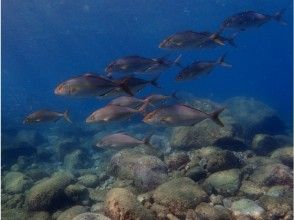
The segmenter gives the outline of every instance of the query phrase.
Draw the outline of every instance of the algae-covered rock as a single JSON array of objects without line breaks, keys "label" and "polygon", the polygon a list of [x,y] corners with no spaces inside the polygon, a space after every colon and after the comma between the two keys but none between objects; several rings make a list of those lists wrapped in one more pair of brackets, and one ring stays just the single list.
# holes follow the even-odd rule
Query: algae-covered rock
[{"label": "algae-covered rock", "polygon": [[253,138],[251,146],[254,151],[260,155],[265,155],[272,151],[273,150],[279,147],[279,144],[277,140],[273,136],[266,134],[256,134]]},{"label": "algae-covered rock", "polygon": [[230,170],[220,171],[212,174],[206,179],[203,185],[207,192],[216,192],[219,194],[226,196],[234,195],[236,193],[240,186],[241,174],[240,170],[236,169],[232,169]]},{"label": "algae-covered rock", "polygon": [[9,209],[19,209],[23,208],[24,202],[24,195],[22,194],[12,194],[2,193],[1,196],[1,206],[2,210]]},{"label": "algae-covered rock", "polygon": [[71,184],[66,187],[64,191],[67,197],[76,204],[84,204],[88,202],[89,198],[89,194],[88,190],[85,186],[78,184]]},{"label": "algae-covered rock", "polygon": [[213,206],[207,203],[206,203],[203,202],[198,205],[197,206],[195,210],[197,214],[198,214],[200,218],[212,220],[230,220],[232,219],[230,214],[229,210],[228,210],[221,206]]},{"label": "algae-covered rock", "polygon": [[243,182],[242,180],[242,184],[239,190],[239,195],[243,195],[247,197],[245,198],[253,199],[253,200],[257,199],[266,192],[265,191],[265,190],[260,187],[260,186],[255,183],[251,181],[244,180]]},{"label": "algae-covered rock", "polygon": [[272,152],[271,157],[271,158],[279,160],[279,161],[285,165],[290,166],[288,167],[293,167],[293,146],[286,146],[288,147],[279,148]]},{"label": "algae-covered rock", "polygon": [[290,168],[282,164],[276,163],[270,163],[272,164],[263,165],[258,167],[253,173],[250,177],[250,180],[255,183],[262,186],[284,185],[289,185],[289,186],[293,184],[293,174]]},{"label": "algae-covered rock", "polygon": [[261,220],[264,219],[265,210],[261,207],[255,202],[251,200],[247,199],[242,199],[232,203],[232,205],[231,209],[235,217],[242,216],[248,216],[254,218],[252,219],[257,219]]},{"label": "algae-covered rock", "polygon": [[5,191],[11,193],[19,193],[23,192],[27,189],[32,185],[32,180],[30,179],[22,173],[20,172],[8,172],[5,176],[3,180],[4,188]]},{"label": "algae-covered rock", "polygon": [[82,213],[83,213],[87,212],[89,208],[84,206],[82,206],[76,205],[78,206],[74,206],[68,209],[67,209],[60,214],[57,219],[58,220],[71,220],[76,216]]},{"label": "algae-covered rock", "polygon": [[99,177],[96,175],[91,174],[88,174],[84,175],[78,178],[78,182],[82,185],[84,185],[86,187],[95,188],[99,183]]},{"label": "algae-covered rock", "polygon": [[181,178],[173,179],[157,187],[154,192],[153,195],[155,202],[168,208],[169,208],[170,212],[178,216],[184,216],[186,211],[191,208],[195,208],[195,206],[201,202],[206,201],[208,198],[207,194],[203,191],[201,187],[192,180],[186,177]]},{"label": "algae-covered rock", "polygon": [[191,168],[186,171],[185,176],[186,176],[197,182],[198,181],[206,177],[207,175],[207,173],[205,169],[200,166],[196,166]]},{"label": "algae-covered rock", "polygon": [[285,200],[281,199],[281,198],[265,195],[261,197],[260,197],[258,201],[259,204],[266,210],[267,210],[268,214],[271,218],[271,219],[275,219],[284,217],[288,212],[292,210],[292,205],[288,204]]},{"label": "algae-covered rock", "polygon": [[7,209],[1,210],[1,219],[10,220],[20,220],[29,219],[28,213],[24,209],[20,209],[14,208],[16,209]]},{"label": "algae-covered rock", "polygon": [[170,154],[166,156],[165,155],[164,161],[170,170],[176,170],[183,166],[189,162],[189,157],[187,153],[185,152],[174,152]]},{"label": "algae-covered rock", "polygon": [[120,220],[133,219],[144,220],[155,219],[151,212],[139,203],[136,198],[135,195],[126,189],[122,188],[112,188],[107,194],[105,202],[105,212],[106,216],[107,216],[113,220]]},{"label": "algae-covered rock", "polygon": [[241,166],[241,162],[237,156],[232,152],[227,150],[223,150],[219,148],[215,147],[205,147],[200,149],[192,151],[190,154],[190,161],[187,165],[186,167],[190,168],[196,166],[200,166],[209,172],[214,172],[227,169],[236,168],[240,167]]},{"label": "algae-covered rock", "polygon": [[32,187],[26,197],[26,203],[28,207],[28,209],[32,211],[53,210],[55,209],[63,206],[67,199],[64,193],[64,189],[73,181],[73,178],[71,174],[64,172],[59,172],[54,174],[51,178],[45,180],[38,183]]},{"label": "algae-covered rock", "polygon": [[111,220],[111,219],[107,217],[102,214],[87,212],[80,214],[74,217],[72,220]]},{"label": "algae-covered rock", "polygon": [[29,218],[27,219],[34,220],[51,220],[51,217],[49,213],[44,211],[39,211],[41,212],[34,212],[30,213]]},{"label": "algae-covered rock", "polygon": [[147,155],[139,158],[135,164],[134,169],[134,183],[137,188],[142,191],[149,191],[154,189],[159,185],[167,180],[167,166],[158,158],[154,156]]},{"label": "algae-covered rock", "polygon": [[65,169],[72,171],[78,169],[80,169],[86,167],[89,163],[89,159],[83,151],[78,149],[68,154],[64,157],[64,165]]}]

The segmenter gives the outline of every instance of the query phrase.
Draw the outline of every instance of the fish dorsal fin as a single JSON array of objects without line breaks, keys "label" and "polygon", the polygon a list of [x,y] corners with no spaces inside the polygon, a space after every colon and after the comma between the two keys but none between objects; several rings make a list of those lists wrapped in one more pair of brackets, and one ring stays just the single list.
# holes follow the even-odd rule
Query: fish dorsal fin
[{"label": "fish dorsal fin", "polygon": [[179,105],[184,106],[191,109],[196,110],[203,113],[207,115],[209,115],[209,114],[197,108],[184,104],[181,104]]}]

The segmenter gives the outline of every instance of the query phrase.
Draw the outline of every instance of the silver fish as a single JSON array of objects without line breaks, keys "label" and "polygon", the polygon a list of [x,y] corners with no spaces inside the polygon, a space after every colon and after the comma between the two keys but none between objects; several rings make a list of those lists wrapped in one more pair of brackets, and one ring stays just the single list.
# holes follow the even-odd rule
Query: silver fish
[{"label": "silver fish", "polygon": [[121,106],[126,107],[130,107],[135,108],[143,104],[144,104],[144,100],[138,98],[127,96],[123,96],[116,98],[112,100],[112,101],[108,104]]},{"label": "silver fish", "polygon": [[124,133],[116,133],[103,137],[96,145],[97,147],[106,149],[109,148],[113,149],[130,148],[140,145],[144,144],[146,145],[150,145],[149,141],[151,136],[149,136],[145,138],[142,140],[140,140],[134,137],[128,135]]},{"label": "silver fish", "polygon": [[224,109],[225,108],[221,108],[211,113],[207,113],[195,108],[186,105],[176,104],[177,105],[172,105],[163,107],[155,110],[149,113],[144,117],[143,121],[148,124],[152,125],[156,125],[169,127],[182,126],[192,126],[206,119],[211,119],[217,124],[223,127],[225,125],[220,121],[219,116],[219,115]]},{"label": "silver fish", "polygon": [[200,75],[205,73],[209,73],[218,65],[226,67],[230,67],[232,66],[224,61],[225,57],[225,55],[223,55],[216,61],[196,61],[194,62],[190,65],[184,68],[183,69],[176,77],[176,79],[177,81],[194,79],[195,78]]},{"label": "silver fish", "polygon": [[68,111],[67,109],[64,113],[52,111],[45,109],[44,110],[40,110],[32,113],[29,115],[23,120],[23,124],[29,124],[45,122],[51,122],[51,121],[55,122],[62,118],[71,123],[72,123],[68,115]]}]

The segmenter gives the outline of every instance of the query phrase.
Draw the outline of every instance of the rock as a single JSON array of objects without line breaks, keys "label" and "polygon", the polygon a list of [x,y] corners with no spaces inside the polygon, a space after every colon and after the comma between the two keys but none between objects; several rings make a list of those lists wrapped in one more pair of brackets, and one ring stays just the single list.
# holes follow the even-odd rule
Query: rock
[{"label": "rock", "polygon": [[154,203],[153,202],[152,194],[150,192],[146,192],[148,193],[141,194],[137,196],[137,200],[142,204],[144,205],[146,202]]},{"label": "rock", "polygon": [[48,176],[48,173],[45,171],[41,169],[37,168],[35,168],[27,170],[25,174],[28,176],[35,182],[43,178]]},{"label": "rock", "polygon": [[257,168],[250,177],[249,179],[253,182],[261,186],[286,185],[290,185],[289,186],[293,184],[293,176],[292,172],[290,168],[282,164],[277,163],[273,163],[271,164],[264,165],[257,167]]},{"label": "rock", "polygon": [[10,195],[12,194],[6,194],[2,193],[1,198],[1,204],[2,210],[11,209],[19,209],[23,208],[24,202],[24,195],[22,194],[16,194]]},{"label": "rock", "polygon": [[243,182],[242,180],[242,184],[239,190],[239,194],[242,196],[247,196],[245,197],[251,199],[255,200],[259,198],[259,197],[265,193],[265,190],[263,189],[258,185],[251,181],[244,180]]},{"label": "rock", "polygon": [[89,198],[94,202],[103,202],[105,200],[106,194],[107,193],[105,189],[88,189],[89,191]]},{"label": "rock", "polygon": [[222,150],[218,148],[214,147],[205,147],[198,150],[192,151],[190,154],[190,162],[185,166],[189,168],[200,165],[203,168],[209,172],[214,172],[227,169],[236,168],[241,166],[241,163],[239,159],[233,152],[226,150]]},{"label": "rock", "polygon": [[99,177],[95,175],[91,174],[87,174],[85,175],[84,175],[78,178],[78,183],[79,183],[87,187],[94,188],[97,186],[98,186],[99,182]]},{"label": "rock", "polygon": [[199,166],[195,166],[197,167],[192,167],[190,170],[189,168],[187,172],[186,170],[185,176],[189,177],[190,178],[196,182],[206,177],[207,176],[207,172],[204,170],[205,169]]},{"label": "rock", "polygon": [[81,204],[83,205],[88,204],[89,197],[89,193],[87,188],[82,185],[78,184],[72,184],[67,186],[64,191],[67,197],[76,204]]},{"label": "rock", "polygon": [[86,167],[88,164],[89,166],[89,160],[84,152],[80,150],[76,150],[68,154],[64,157],[64,166],[66,170],[73,171],[77,169],[80,169]]},{"label": "rock", "polygon": [[223,201],[224,197],[221,195],[219,195],[211,194],[209,198],[211,204],[214,205],[223,205]]},{"label": "rock", "polygon": [[154,156],[147,155],[139,158],[138,159],[134,166],[134,183],[137,188],[141,191],[149,191],[154,189],[159,185],[166,181],[167,179],[167,166],[158,158]]},{"label": "rock", "polygon": [[207,194],[203,191],[199,185],[189,178],[185,177],[173,179],[157,187],[153,194],[154,201],[159,204],[169,208],[170,212],[178,216],[185,216],[185,213],[188,209],[193,208],[202,201],[206,201],[208,198]]},{"label": "rock", "polygon": [[269,189],[266,193],[266,195],[273,197],[278,197],[282,198],[290,204],[292,203],[293,192],[291,187],[290,186],[278,185],[277,185],[270,188]]},{"label": "rock", "polygon": [[272,152],[271,157],[271,158],[279,160],[283,164],[293,168],[293,146],[289,146],[287,147],[279,148]]},{"label": "rock", "polygon": [[72,182],[73,178],[69,173],[63,172],[59,172],[54,174],[51,178],[45,180],[38,183],[32,187],[26,197],[26,202],[29,210],[33,211],[52,210],[63,206],[66,202],[66,197],[64,193],[64,189]]},{"label": "rock", "polygon": [[[292,208],[293,204],[289,204],[287,200],[286,200],[282,197],[274,197],[266,195],[264,195],[259,198],[258,202],[267,212],[269,219],[279,219],[285,216],[288,212],[292,210]],[[291,203],[293,202],[291,201],[290,201]]]},{"label": "rock", "polygon": [[253,218],[254,219],[260,219],[260,220],[264,219],[265,211],[265,210],[256,203],[254,201],[247,199],[242,199],[232,203],[232,205],[231,209],[235,217],[242,216],[248,216]]},{"label": "rock", "polygon": [[7,209],[1,210],[1,219],[10,220],[20,220],[29,219],[28,213],[23,209],[18,209],[14,208],[16,209]]},{"label": "rock", "polygon": [[148,220],[149,219],[155,219],[151,212],[139,203],[136,199],[135,195],[133,194],[129,191],[123,188],[112,188],[107,194],[105,202],[105,212],[106,216],[107,216],[113,220],[136,219]]},{"label": "rock", "polygon": [[219,194],[226,196],[234,195],[238,190],[240,186],[241,173],[239,169],[232,169],[230,170],[220,171],[212,174],[206,179],[203,185],[206,190],[210,195],[211,193],[212,192],[216,192]]},{"label": "rock", "polygon": [[88,208],[87,207],[76,205],[78,206],[74,206],[68,209],[67,209],[60,214],[57,219],[58,220],[71,220],[76,216],[80,214],[84,213],[88,211]]},{"label": "rock", "polygon": [[226,101],[227,112],[224,112],[224,115],[228,115],[232,117],[241,127],[243,131],[243,136],[247,143],[251,143],[253,136],[260,133],[272,135],[277,134],[281,134],[285,132],[285,125],[274,110],[268,106],[258,101],[253,98],[243,97],[235,97]]},{"label": "rock", "polygon": [[27,189],[32,185],[32,181],[26,176],[20,172],[8,172],[5,176],[3,180],[4,188],[5,191],[11,193],[16,194],[14,193],[19,193],[23,192]]},{"label": "rock", "polygon": [[189,162],[189,156],[184,152],[174,152],[166,156],[165,155],[164,161],[166,164],[169,170],[176,170],[183,166]]},{"label": "rock", "polygon": [[228,210],[221,206],[213,206],[207,203],[206,203],[203,202],[198,205],[197,206],[195,211],[196,211],[200,218],[212,220],[231,220],[230,212]]},{"label": "rock", "polygon": [[168,208],[168,207],[163,206],[156,203],[153,203],[150,208],[150,209],[154,214],[155,212],[157,216],[156,216],[157,218],[155,219],[165,219],[167,218],[167,214],[171,213],[170,212]]},{"label": "rock", "polygon": [[279,144],[277,140],[273,136],[266,134],[256,134],[253,138],[251,146],[252,146],[252,150],[256,152],[257,154],[261,155],[265,155],[272,151],[273,150],[279,147]]},{"label": "rock", "polygon": [[44,211],[39,211],[41,212],[34,212],[30,213],[30,215],[28,219],[33,220],[51,220],[51,217],[49,213]]},{"label": "rock", "polygon": [[94,213],[103,213],[104,209],[104,202],[97,202],[99,203],[94,203],[96,204],[92,205],[90,211]]},{"label": "rock", "polygon": [[87,212],[85,213],[80,214],[76,216],[71,220],[111,220],[111,219],[101,214],[95,213]]},{"label": "rock", "polygon": [[242,149],[245,148],[243,141],[239,138],[235,136],[237,128],[233,125],[229,124],[224,121],[225,127],[221,127],[217,125],[213,122],[208,119],[193,126],[177,127],[172,130],[171,138],[170,145],[171,143],[171,148],[176,149],[180,149],[184,150],[195,149],[203,147],[215,145],[216,146],[226,148],[230,148],[233,146],[238,147]]}]

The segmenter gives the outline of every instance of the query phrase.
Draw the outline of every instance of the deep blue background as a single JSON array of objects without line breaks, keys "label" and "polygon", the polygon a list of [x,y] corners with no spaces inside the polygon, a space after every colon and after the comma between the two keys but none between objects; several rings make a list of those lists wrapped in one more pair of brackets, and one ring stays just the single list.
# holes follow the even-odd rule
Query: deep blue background
[{"label": "deep blue background", "polygon": [[[283,26],[273,21],[257,29],[252,29],[241,34],[236,38],[237,50],[228,46],[212,50],[199,50],[183,52],[182,64],[186,65],[196,59],[215,59],[225,52],[230,51],[226,60],[234,66],[230,69],[218,68],[211,74],[194,81],[179,83],[174,83],[174,77],[178,70],[174,68],[162,74],[160,81],[163,89],[158,91],[166,94],[176,90],[184,90],[192,92],[198,97],[221,101],[234,96],[252,96],[266,103],[276,109],[288,125],[292,125],[292,66],[293,62],[292,51],[292,0],[284,0],[171,0],[85,0],[65,1],[37,0],[30,1],[16,0],[2,1],[2,117],[3,127],[16,125],[20,123],[25,115],[35,110],[46,107],[62,111],[66,109],[71,109],[73,120],[83,120],[87,115],[105,102],[97,99],[79,100],[55,96],[53,90],[58,83],[75,75],[88,71],[102,72],[107,64],[112,60],[121,56],[136,54],[148,57],[157,57],[165,55],[169,52],[159,49],[158,45],[163,38],[175,32],[187,30],[210,31],[216,30],[223,19],[234,13],[246,10],[253,10],[265,13],[272,14],[283,7],[287,9],[284,19],[288,22],[288,26]],[[180,53],[174,53],[174,58]],[[145,93],[151,92],[148,88]]]}]

